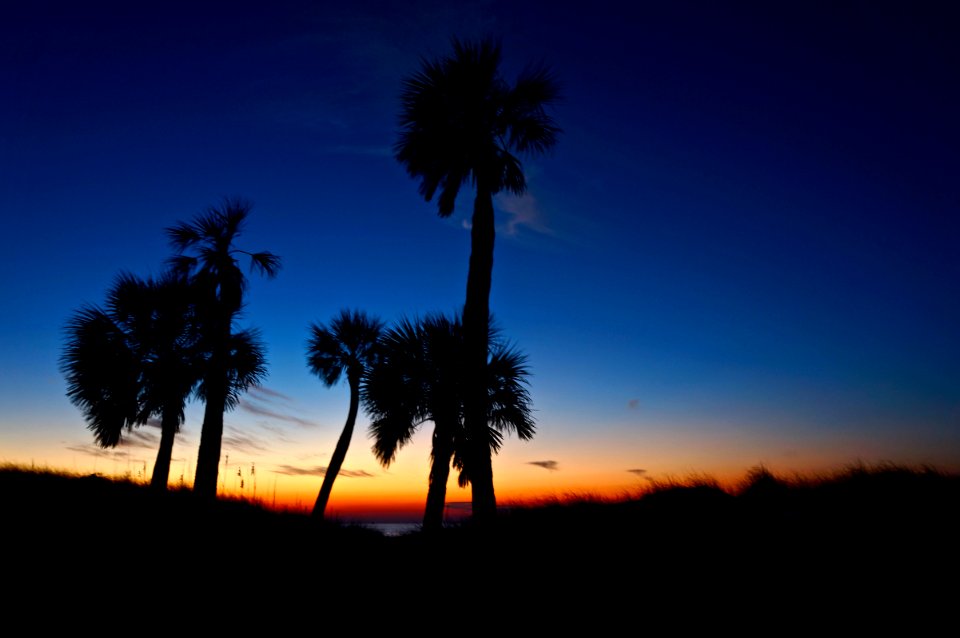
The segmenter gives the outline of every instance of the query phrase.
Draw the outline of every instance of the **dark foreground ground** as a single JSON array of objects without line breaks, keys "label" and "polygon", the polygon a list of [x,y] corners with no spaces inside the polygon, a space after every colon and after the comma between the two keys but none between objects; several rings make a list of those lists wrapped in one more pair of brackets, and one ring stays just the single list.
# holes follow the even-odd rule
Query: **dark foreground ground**
[{"label": "dark foreground ground", "polygon": [[418,533],[392,539],[363,528],[319,524],[303,515],[273,513],[247,503],[233,501],[203,502],[188,492],[154,493],[144,486],[96,477],[76,477],[11,469],[0,470],[4,579],[14,587],[6,609],[42,604],[56,618],[57,603],[128,611],[136,600],[156,623],[165,618],[146,611],[156,601],[166,601],[168,613],[253,615],[342,614],[348,604],[357,623],[409,625],[449,616],[468,626],[487,626],[507,610],[529,630],[540,622],[561,628],[567,615],[601,624],[603,619],[672,613],[675,623],[729,623],[739,616],[715,617],[705,612],[708,601],[754,622],[772,612],[779,623],[805,623],[805,619],[838,616],[848,622],[883,622],[894,615],[912,618],[915,627],[932,618],[955,616],[959,604],[960,477],[929,471],[893,467],[857,468],[817,481],[788,482],[756,469],[735,494],[708,482],[661,486],[637,499],[613,503],[578,501],[503,511],[494,526],[481,530],[465,524],[433,535]]}]

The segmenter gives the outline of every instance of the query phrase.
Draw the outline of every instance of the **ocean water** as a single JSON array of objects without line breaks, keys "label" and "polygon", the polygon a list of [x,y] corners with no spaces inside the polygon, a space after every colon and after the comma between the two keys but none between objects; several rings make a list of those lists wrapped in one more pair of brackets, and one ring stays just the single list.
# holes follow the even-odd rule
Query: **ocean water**
[{"label": "ocean water", "polygon": [[364,523],[362,526],[379,531],[385,536],[399,536],[419,530],[421,524],[417,523]]}]

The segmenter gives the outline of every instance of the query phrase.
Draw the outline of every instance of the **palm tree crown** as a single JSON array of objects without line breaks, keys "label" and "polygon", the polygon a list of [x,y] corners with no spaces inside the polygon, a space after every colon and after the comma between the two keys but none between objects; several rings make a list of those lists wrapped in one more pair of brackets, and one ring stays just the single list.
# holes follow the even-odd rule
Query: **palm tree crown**
[{"label": "palm tree crown", "polygon": [[345,425],[324,475],[324,479],[313,510],[313,516],[323,517],[334,482],[341,469],[352,437],[359,406],[361,382],[376,359],[378,339],[383,326],[382,321],[363,312],[344,310],[328,324],[312,324],[307,356],[309,369],[328,387],[333,387],[345,374],[350,390],[350,404]]},{"label": "palm tree crown", "polygon": [[166,488],[174,437],[184,419],[184,405],[197,383],[201,364],[194,331],[191,288],[185,280],[169,273],[158,280],[143,280],[128,274],[120,275],[108,293],[107,310],[89,306],[78,311],[67,325],[67,344],[60,364],[68,383],[67,395],[74,404],[81,408],[98,445],[110,448],[120,443],[123,430],[145,424],[152,415],[161,417],[161,439],[152,479],[153,487]]},{"label": "palm tree crown", "polygon": [[[364,406],[371,417],[370,431],[374,439],[373,453],[384,466],[389,466],[420,425],[428,420],[434,423],[431,452],[431,467],[423,529],[437,529],[442,523],[447,479],[451,463],[460,471],[458,482],[462,487],[470,482],[470,462],[466,447],[468,440],[464,426],[465,371],[463,358],[464,338],[461,321],[440,315],[432,315],[418,321],[402,320],[381,337],[379,359],[368,373],[363,391]],[[498,452],[505,432],[513,431],[523,440],[532,438],[535,430],[527,387],[528,373],[525,356],[502,340],[495,328],[490,334],[491,352],[487,368],[488,418],[488,446]]]},{"label": "palm tree crown", "polygon": [[314,323],[311,327],[311,337],[308,347],[308,367],[328,387],[334,386],[344,374],[350,379],[360,379],[373,359],[378,338],[383,327],[382,321],[361,311],[342,310],[340,314],[331,321],[329,326]]},{"label": "palm tree crown", "polygon": [[527,67],[512,87],[500,76],[501,46],[492,40],[470,43],[453,39],[454,54],[434,61],[424,60],[420,71],[404,80],[401,96],[400,137],[395,146],[396,159],[405,166],[410,175],[421,180],[419,192],[429,202],[439,190],[438,211],[441,216],[451,215],[460,187],[468,181],[494,194],[504,190],[520,195],[526,191],[526,181],[517,153],[542,153],[554,146],[560,130],[544,108],[559,99],[559,87],[551,73],[543,66]]},{"label": "palm tree crown", "polygon": [[237,255],[245,255],[250,258],[251,268],[268,277],[275,277],[280,268],[280,258],[269,251],[251,253],[234,246],[234,241],[241,235],[243,226],[252,206],[244,200],[227,198],[220,207],[212,207],[189,223],[180,223],[167,230],[172,246],[179,252],[170,261],[176,271],[193,276],[197,281],[208,286],[223,309],[233,313],[241,309],[247,280],[239,266]]}]

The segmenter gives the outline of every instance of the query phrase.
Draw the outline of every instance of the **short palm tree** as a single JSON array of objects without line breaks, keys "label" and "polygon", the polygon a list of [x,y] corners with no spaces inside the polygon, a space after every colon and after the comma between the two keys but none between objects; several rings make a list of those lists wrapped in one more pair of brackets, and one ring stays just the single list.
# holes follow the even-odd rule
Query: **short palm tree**
[{"label": "short palm tree", "polygon": [[[224,411],[235,406],[237,396],[262,376],[263,372],[245,377],[232,370],[233,362],[239,355],[233,323],[243,304],[247,282],[238,262],[238,256],[247,256],[252,268],[269,277],[275,276],[280,269],[280,258],[269,252],[250,253],[237,247],[235,242],[250,211],[250,205],[240,200],[226,199],[220,207],[213,207],[189,223],[181,223],[167,230],[171,243],[179,253],[170,260],[176,272],[189,277],[199,290],[196,304],[199,340],[206,357],[201,392],[205,407],[194,489],[199,495],[215,497],[222,440]],[[262,346],[259,350],[262,359]]]},{"label": "short palm tree", "polygon": [[411,176],[420,180],[419,192],[428,202],[438,193],[438,211],[441,217],[451,216],[460,187],[469,182],[476,190],[471,229],[471,250],[463,322],[466,367],[465,418],[473,469],[473,513],[481,521],[495,516],[496,506],[486,419],[484,373],[488,353],[489,309],[495,230],[492,196],[504,190],[521,196],[527,188],[519,154],[541,154],[554,146],[560,130],[545,109],[559,99],[559,88],[551,73],[543,67],[529,67],[511,87],[500,75],[501,46],[490,39],[474,43],[454,40],[452,55],[424,61],[419,72],[405,79],[401,96],[400,135],[395,147],[395,156]]},{"label": "short palm tree", "polygon": [[67,326],[67,344],[60,362],[68,384],[67,395],[82,411],[100,447],[112,447],[120,443],[123,430],[145,424],[152,415],[161,418],[161,439],[151,483],[154,488],[166,489],[174,440],[184,419],[184,407],[198,380],[199,363],[192,326],[191,291],[186,281],[168,274],[157,280],[144,280],[125,274],[119,277],[109,292],[106,310],[92,306],[84,307],[71,318]]},{"label": "short palm tree", "polygon": [[352,436],[359,407],[361,384],[367,372],[372,366],[376,358],[378,338],[383,327],[382,321],[363,312],[344,310],[327,325],[313,323],[307,353],[308,367],[328,387],[332,387],[345,375],[350,389],[350,401],[347,419],[325,473],[322,485],[313,510],[313,516],[323,518],[334,482],[342,467]]},{"label": "short palm tree", "polygon": [[[471,468],[466,446],[467,438],[464,426],[464,395],[463,334],[461,321],[433,314],[420,321],[403,320],[383,335],[378,362],[368,373],[363,392],[364,405],[371,418],[371,433],[375,440],[373,452],[383,465],[388,466],[422,423],[431,420],[434,424],[431,451],[431,466],[423,525],[425,531],[442,527],[447,481],[451,464],[460,471],[459,482],[462,487],[470,482]],[[490,336],[491,354],[486,368],[488,445],[495,451],[499,451],[504,431],[514,431],[522,439],[531,439],[535,431],[526,384],[527,371],[524,356],[503,342],[495,331]]]}]

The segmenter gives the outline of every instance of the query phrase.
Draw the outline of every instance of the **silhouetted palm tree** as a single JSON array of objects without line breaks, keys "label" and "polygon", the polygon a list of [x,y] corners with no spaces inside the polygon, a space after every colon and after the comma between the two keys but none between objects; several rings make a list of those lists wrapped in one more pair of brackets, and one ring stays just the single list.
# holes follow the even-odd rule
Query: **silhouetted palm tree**
[{"label": "silhouetted palm tree", "polygon": [[323,324],[312,324],[311,329],[312,335],[308,344],[308,367],[328,387],[333,387],[345,374],[350,388],[350,401],[347,419],[345,425],[324,475],[324,479],[313,510],[313,516],[322,518],[335,480],[340,471],[350,443],[359,407],[361,383],[376,357],[378,339],[383,326],[383,322],[362,312],[344,310],[331,321],[329,327]]},{"label": "silhouetted palm tree", "polygon": [[[459,484],[464,487],[470,481],[470,469],[463,418],[464,378],[462,326],[460,320],[434,315],[417,322],[403,320],[381,338],[379,358],[368,374],[363,392],[364,404],[372,419],[371,432],[375,439],[373,452],[383,465],[388,467],[422,422],[434,422],[428,492],[423,524],[425,530],[439,529],[442,524],[447,483],[451,462],[460,470]],[[525,357],[505,344],[494,330],[490,336],[491,355],[486,370],[489,413],[487,421],[489,444],[496,452],[500,448],[503,432],[513,430],[522,439],[529,439],[535,434],[526,382]]]},{"label": "silhouetted palm tree", "polygon": [[106,311],[92,305],[81,309],[67,323],[67,344],[60,362],[68,384],[67,396],[81,409],[100,447],[113,447],[120,442],[123,430],[144,424],[153,416],[161,416],[161,440],[151,482],[154,488],[166,489],[174,438],[184,419],[184,406],[198,380],[200,362],[192,329],[193,308],[190,288],[185,280],[167,275],[158,280],[144,280],[125,274],[119,277],[109,292]]},{"label": "silhouetted palm tree", "polygon": [[401,130],[394,154],[410,175],[420,180],[419,192],[428,202],[439,190],[438,211],[442,218],[451,215],[461,186],[470,181],[476,192],[472,219],[470,260],[463,323],[467,366],[466,427],[473,459],[473,513],[478,520],[490,519],[497,510],[492,478],[491,451],[487,441],[484,401],[483,371],[487,357],[488,322],[495,230],[492,196],[504,190],[521,196],[527,188],[521,163],[516,154],[542,153],[554,145],[560,130],[544,109],[559,98],[558,84],[545,67],[528,67],[512,87],[500,76],[501,45],[490,40],[474,43],[454,40],[452,54],[433,61],[424,61],[420,71],[404,80],[400,120]]},{"label": "silhouetted palm tree", "polygon": [[238,395],[257,380],[264,372],[244,378],[232,369],[232,360],[238,356],[237,344],[233,330],[234,319],[242,307],[247,281],[238,263],[238,254],[249,257],[252,268],[269,277],[275,276],[280,266],[280,258],[269,252],[250,253],[233,245],[250,211],[250,205],[242,201],[226,199],[220,207],[213,207],[189,223],[181,223],[167,230],[172,244],[179,254],[170,260],[177,272],[188,275],[199,288],[197,310],[201,346],[206,354],[205,368],[201,389],[205,407],[194,489],[199,495],[215,497],[223,428],[223,412],[234,407]]}]

